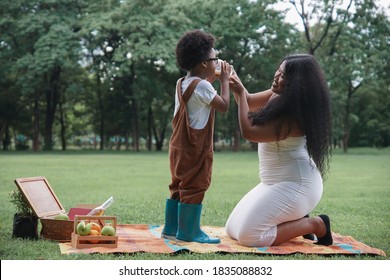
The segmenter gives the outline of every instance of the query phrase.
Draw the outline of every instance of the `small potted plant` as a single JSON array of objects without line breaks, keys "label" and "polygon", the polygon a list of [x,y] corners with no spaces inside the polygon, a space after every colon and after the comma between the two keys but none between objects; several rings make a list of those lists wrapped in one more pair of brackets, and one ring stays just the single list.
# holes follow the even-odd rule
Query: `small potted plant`
[{"label": "small potted plant", "polygon": [[15,207],[17,212],[14,215],[13,222],[13,226],[12,237],[18,237],[32,239],[38,239],[38,217],[35,216],[32,210],[26,201],[20,190],[16,189],[10,192],[10,201]]}]

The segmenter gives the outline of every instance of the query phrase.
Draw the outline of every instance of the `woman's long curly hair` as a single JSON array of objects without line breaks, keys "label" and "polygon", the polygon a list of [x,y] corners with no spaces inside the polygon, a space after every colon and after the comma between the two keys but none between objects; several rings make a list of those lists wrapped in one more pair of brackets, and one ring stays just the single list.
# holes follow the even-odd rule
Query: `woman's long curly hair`
[{"label": "woman's long curly hair", "polygon": [[329,164],[331,153],[331,114],[330,93],[323,73],[317,61],[314,56],[305,54],[296,54],[285,57],[281,62],[285,61],[285,88],[277,97],[273,99],[263,108],[256,112],[250,113],[250,117],[253,125],[262,125],[270,121],[276,121],[277,125],[275,131],[277,139],[282,139],[287,135],[281,135],[282,126],[288,125],[289,134],[294,124],[298,125],[301,131],[305,134],[307,142],[307,149],[309,154],[315,163],[322,176],[325,176],[329,168]]}]

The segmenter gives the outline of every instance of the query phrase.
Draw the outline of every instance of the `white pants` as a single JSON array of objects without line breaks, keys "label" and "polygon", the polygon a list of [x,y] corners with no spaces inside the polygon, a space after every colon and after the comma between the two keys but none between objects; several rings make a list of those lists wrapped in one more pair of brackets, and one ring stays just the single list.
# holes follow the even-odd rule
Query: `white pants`
[{"label": "white pants", "polygon": [[264,247],[272,245],[277,235],[277,225],[286,222],[300,219],[313,210],[320,200],[323,191],[321,178],[318,176],[317,182],[306,185],[293,182],[280,182],[272,185],[268,185],[261,183],[246,194],[236,206],[230,216],[226,224],[226,232],[229,237],[238,241],[240,245],[252,247]]}]

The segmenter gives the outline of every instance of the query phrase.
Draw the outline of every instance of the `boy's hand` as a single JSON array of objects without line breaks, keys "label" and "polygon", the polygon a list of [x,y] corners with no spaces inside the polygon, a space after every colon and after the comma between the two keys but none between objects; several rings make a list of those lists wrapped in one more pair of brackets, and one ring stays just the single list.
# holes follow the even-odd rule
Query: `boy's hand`
[{"label": "boy's hand", "polygon": [[219,79],[222,83],[225,80],[229,80],[230,76],[233,72],[233,68],[232,65],[231,65],[225,61],[220,61],[220,64],[222,65],[219,66],[221,70],[221,73]]}]

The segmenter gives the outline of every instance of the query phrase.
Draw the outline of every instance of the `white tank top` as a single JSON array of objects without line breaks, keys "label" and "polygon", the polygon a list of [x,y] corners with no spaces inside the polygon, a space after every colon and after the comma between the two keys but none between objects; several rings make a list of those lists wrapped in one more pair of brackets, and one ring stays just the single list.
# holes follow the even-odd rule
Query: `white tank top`
[{"label": "white tank top", "polygon": [[309,156],[306,146],[306,137],[302,136],[303,137],[290,137],[282,141],[276,142],[259,143],[258,146],[260,180],[266,184],[272,185],[281,182],[288,182],[286,181],[294,182],[305,185],[316,181],[320,178],[320,174],[313,160]]}]

